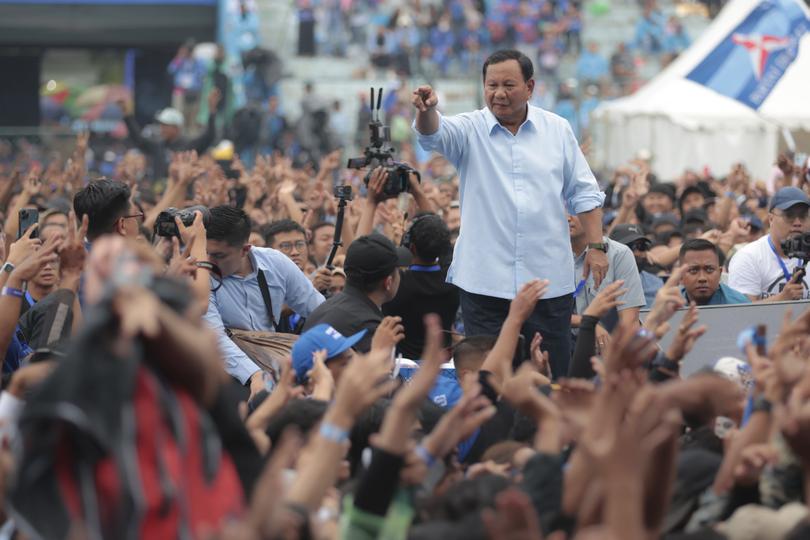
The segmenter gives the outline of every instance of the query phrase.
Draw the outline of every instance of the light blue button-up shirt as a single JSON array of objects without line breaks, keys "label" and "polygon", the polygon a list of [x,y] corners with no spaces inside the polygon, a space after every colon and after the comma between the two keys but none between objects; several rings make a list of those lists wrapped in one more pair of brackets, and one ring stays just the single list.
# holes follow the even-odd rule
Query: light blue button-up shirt
[{"label": "light blue button-up shirt", "polygon": [[432,135],[417,134],[419,144],[425,149],[440,152],[456,167],[460,176],[461,231],[455,246],[453,262],[448,272],[448,281],[468,292],[512,300],[523,283],[535,278],[550,279],[550,285],[546,297],[553,298],[573,292],[575,285],[574,267],[566,215],[566,210],[576,215],[602,206],[604,198],[569,125],[562,117],[530,105],[527,117],[515,136],[500,124],[488,108],[451,117],[440,117],[439,130]]},{"label": "light blue button-up shirt", "polygon": [[245,277],[233,275],[225,277],[220,288],[210,294],[208,309],[203,319],[217,332],[218,342],[225,361],[227,372],[244,384],[260,368],[225,334],[225,328],[260,331],[274,331],[273,325],[268,316],[257,278],[257,268],[264,271],[270,294],[275,321],[280,321],[282,305],[286,305],[305,318],[324,301],[324,297],[316,290],[310,281],[293,262],[282,253],[273,249],[254,247],[247,253],[254,271]]}]

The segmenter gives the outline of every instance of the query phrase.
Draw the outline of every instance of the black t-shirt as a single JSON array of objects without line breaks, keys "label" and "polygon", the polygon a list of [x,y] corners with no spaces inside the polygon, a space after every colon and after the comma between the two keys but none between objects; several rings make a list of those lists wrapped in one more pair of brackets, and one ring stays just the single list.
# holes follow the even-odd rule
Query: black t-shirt
[{"label": "black t-shirt", "polygon": [[424,315],[434,312],[440,316],[445,339],[445,346],[452,344],[450,334],[459,305],[459,293],[457,287],[446,282],[446,270],[437,269],[431,271],[409,270],[401,272],[401,283],[396,297],[390,302],[383,305],[383,311],[386,316],[402,316],[405,338],[398,346],[398,352],[408,359],[420,359],[425,340]]}]

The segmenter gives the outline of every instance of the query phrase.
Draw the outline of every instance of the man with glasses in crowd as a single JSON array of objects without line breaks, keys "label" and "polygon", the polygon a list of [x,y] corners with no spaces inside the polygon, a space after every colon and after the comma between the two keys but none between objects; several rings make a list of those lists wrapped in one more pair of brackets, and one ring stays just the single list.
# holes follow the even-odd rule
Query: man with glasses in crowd
[{"label": "man with glasses in crowd", "polygon": [[709,305],[722,305],[751,303],[750,299],[744,294],[721,282],[722,269],[721,264],[721,251],[715,244],[710,241],[700,238],[687,240],[682,246],[679,253],[679,261],[684,270],[681,280],[682,285],[681,292],[687,302],[695,302],[698,306]]},{"label": "man with glasses in crowd", "polygon": [[[262,228],[262,233],[267,247],[280,251],[296,264],[302,272],[306,272],[305,268],[310,258],[310,252],[305,229],[298,223],[290,219],[284,219],[270,223]],[[328,292],[331,286],[333,272],[324,266],[320,268],[309,277],[316,289],[322,293]]]},{"label": "man with glasses in crowd", "polygon": [[80,223],[84,215],[88,216],[87,242],[92,242],[97,238],[106,234],[116,234],[128,238],[137,238],[144,219],[144,214],[133,207],[130,200],[131,194],[129,187],[121,182],[106,179],[102,179],[90,183],[84,188],[75,194],[73,204],[77,219]]},{"label": "man with glasses in crowd", "polygon": [[795,187],[784,187],[777,191],[770,203],[768,220],[770,233],[744,247],[732,257],[729,266],[729,286],[743,293],[752,301],[769,302],[805,299],[810,298],[807,275],[795,273],[797,267],[804,263],[794,258],[786,258],[781,246],[782,242],[792,236],[810,231],[810,198],[801,190]]},{"label": "man with glasses in crowd", "polygon": [[651,308],[658,290],[662,288],[663,282],[659,276],[650,271],[651,265],[647,255],[652,245],[652,241],[646,237],[640,226],[635,224],[619,224],[611,232],[610,239],[625,245],[632,251],[637,267],[646,304],[646,308]]}]

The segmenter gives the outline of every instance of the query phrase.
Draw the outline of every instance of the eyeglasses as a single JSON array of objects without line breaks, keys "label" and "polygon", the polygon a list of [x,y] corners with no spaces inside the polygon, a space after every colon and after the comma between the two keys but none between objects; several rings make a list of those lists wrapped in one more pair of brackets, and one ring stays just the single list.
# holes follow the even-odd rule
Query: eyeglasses
[{"label": "eyeglasses", "polygon": [[298,251],[303,251],[307,245],[306,241],[301,240],[293,242],[282,242],[278,244],[278,249],[283,252],[287,253],[292,251],[293,247]]},{"label": "eyeglasses", "polygon": [[132,218],[142,221],[146,218],[144,213],[138,213],[136,214],[126,215],[122,216],[123,219]]},{"label": "eyeglasses", "polygon": [[808,221],[810,218],[810,209],[806,208],[791,208],[780,213],[772,212],[775,215],[785,220],[785,221],[792,222],[798,219],[804,222]]},{"label": "eyeglasses", "polygon": [[650,247],[649,243],[644,241],[639,241],[641,242],[637,242],[631,243],[628,247],[633,251],[637,251],[644,252],[649,251]]},{"label": "eyeglasses", "polygon": [[718,266],[708,265],[703,266],[697,265],[693,266],[686,267],[686,271],[689,275],[696,276],[702,271],[708,275],[711,275],[718,271]]}]

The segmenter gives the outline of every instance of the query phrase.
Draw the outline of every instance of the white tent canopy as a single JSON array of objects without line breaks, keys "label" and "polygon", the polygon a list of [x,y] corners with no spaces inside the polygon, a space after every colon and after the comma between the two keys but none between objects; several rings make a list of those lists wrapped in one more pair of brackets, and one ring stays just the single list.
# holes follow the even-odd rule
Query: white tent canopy
[{"label": "white tent canopy", "polygon": [[640,149],[648,149],[652,154],[654,171],[663,179],[674,179],[688,168],[697,170],[707,166],[716,174],[725,174],[734,163],[744,162],[757,178],[766,178],[776,159],[780,128],[786,128],[792,131],[810,131],[810,32],[802,38],[797,58],[789,67],[757,112],[736,101],[689,80],[684,77],[737,26],[760,0],[732,0],[698,39],[669,66],[633,95],[602,104],[594,112],[593,125],[595,129],[594,163],[604,167],[616,167],[632,159]]}]

